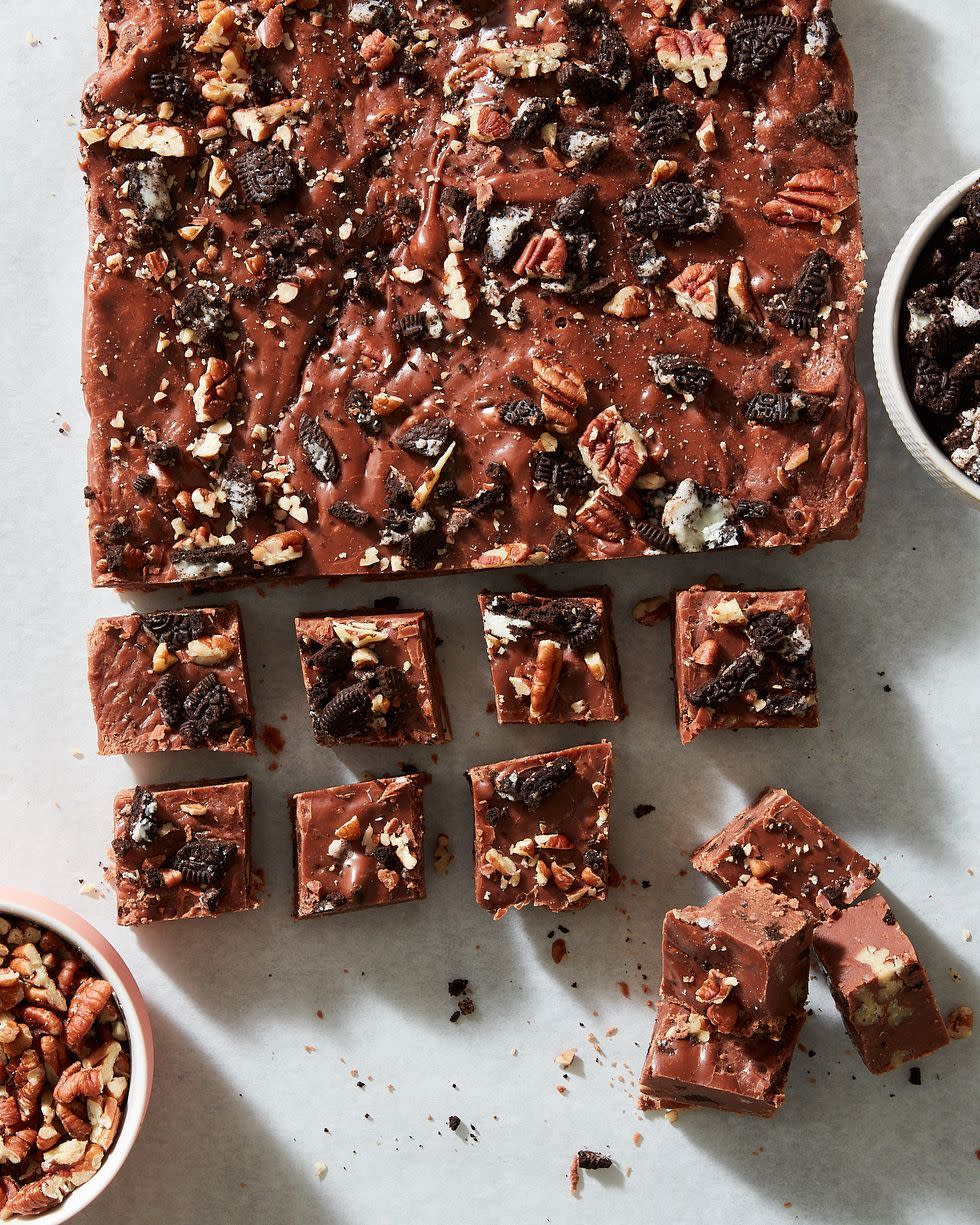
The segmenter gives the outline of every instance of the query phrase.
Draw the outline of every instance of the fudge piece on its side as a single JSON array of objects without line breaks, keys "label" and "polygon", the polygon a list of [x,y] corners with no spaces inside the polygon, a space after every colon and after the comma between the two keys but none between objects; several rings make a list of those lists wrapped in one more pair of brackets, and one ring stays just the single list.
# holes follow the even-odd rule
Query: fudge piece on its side
[{"label": "fudge piece on its side", "polygon": [[452,736],[437,659],[432,621],[428,612],[382,612],[375,610],[357,610],[343,613],[299,616],[295,623],[314,736],[321,745],[352,744],[393,746],[446,743]]},{"label": "fudge piece on its side", "polygon": [[777,1038],[806,1003],[813,920],[795,901],[773,892],[766,886],[753,881],[714,898],[705,906],[691,906],[666,912],[663,928],[663,978],[660,993],[705,1016],[712,1027],[722,1032],[747,1035],[762,1031]]},{"label": "fudge piece on its side", "polygon": [[816,928],[813,947],[828,977],[831,990],[846,1027],[865,1065],[876,1075],[932,1053],[949,1042],[949,1035],[926,974],[909,940],[883,897],[876,894],[840,911]]},{"label": "fudge piece on its side", "polygon": [[95,623],[88,640],[88,678],[101,755],[197,749],[254,754],[254,719],[245,660],[245,651],[238,604],[104,618]]},{"label": "fudge piece on its side", "polygon": [[251,783],[246,777],[232,780],[123,790],[116,796],[114,830],[106,878],[117,894],[117,922],[121,925],[140,925],[158,921],[222,915],[256,908],[258,882],[251,870]]},{"label": "fudge piece on its side", "polygon": [[498,594],[483,591],[479,598],[495,700],[497,723],[567,723],[620,720],[625,712],[611,617],[611,591],[606,586],[567,594],[524,593]]},{"label": "fudge piece on its side", "polygon": [[296,881],[294,918],[300,919],[424,899],[424,825],[421,777],[411,775],[343,785],[294,795],[291,800]]},{"label": "fudge piece on its side", "polygon": [[815,727],[819,723],[808,601],[804,590],[772,591],[727,591],[695,586],[674,595],[673,642],[678,727],[682,742],[687,744],[705,730],[774,727]]},{"label": "fudge piece on its side", "polygon": [[724,889],[758,878],[780,893],[795,899],[818,920],[827,910],[854,902],[878,877],[879,869],[782,789],[768,788],[749,806],[742,810],[719,832],[691,853],[692,865]]},{"label": "fudge piece on its side", "polygon": [[612,746],[606,741],[473,768],[468,773],[474,804],[475,891],[477,903],[499,918],[510,909],[519,909],[532,904],[559,912],[576,909],[606,897],[608,884],[608,831],[613,765]]}]

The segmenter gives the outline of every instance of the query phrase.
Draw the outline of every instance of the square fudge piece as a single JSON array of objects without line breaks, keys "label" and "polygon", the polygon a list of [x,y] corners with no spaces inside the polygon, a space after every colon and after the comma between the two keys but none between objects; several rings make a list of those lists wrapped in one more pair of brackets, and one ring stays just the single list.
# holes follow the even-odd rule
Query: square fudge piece
[{"label": "square fudge piece", "polygon": [[242,778],[228,781],[125,790],[116,795],[114,831],[106,877],[117,895],[117,922],[121,925],[140,925],[162,920],[213,916],[252,909],[260,904],[256,896],[257,883],[251,869],[251,782]]},{"label": "square fudge piece", "polygon": [[706,729],[763,727],[815,727],[818,723],[816,684],[812,658],[810,613],[805,591],[725,591],[696,586],[675,595],[673,638],[678,724],[682,743],[688,743]]},{"label": "square fudge piece", "polygon": [[699,1013],[690,1011],[676,1001],[663,1000],[658,1005],[655,1029],[641,1075],[639,1103],[640,1110],[701,1106],[747,1115],[770,1118],[783,1103],[785,1083],[804,1016],[796,1013],[778,1042],[765,1035],[742,1037],[715,1033]]},{"label": "square fudge piece", "polygon": [[424,826],[421,777],[402,776],[296,794],[291,798],[296,878],[295,917],[299,919],[421,899],[425,897],[423,840]]},{"label": "square fudge piece", "polygon": [[611,622],[611,591],[603,587],[566,595],[514,593],[508,595],[482,592],[479,599],[493,685],[498,723],[565,723],[620,720],[624,714],[620,675]]},{"label": "square fudge piece", "polygon": [[795,899],[819,921],[826,911],[853,902],[877,880],[879,870],[784,790],[769,788],[751,805],[736,815],[719,833],[692,852],[692,865],[725,889],[759,878],[778,892]]},{"label": "square fudge piece", "polygon": [[252,754],[254,719],[245,662],[245,654],[238,605],[129,615],[99,619],[90,633],[88,645],[89,687],[98,730],[99,753],[103,755],[181,750],[196,748]]},{"label": "square fudge piece", "polygon": [[475,830],[474,840],[476,901],[499,918],[511,908],[519,909],[531,904],[559,912],[576,909],[606,897],[608,882],[608,827],[613,765],[611,744],[603,742],[474,768],[468,772],[474,802]]},{"label": "square fudge piece", "polygon": [[386,612],[364,610],[333,614],[301,616],[295,622],[314,735],[321,745],[354,744],[390,746],[445,743],[452,737],[435,650],[432,622],[428,612]]},{"label": "square fudge piece", "polygon": [[778,1038],[789,1019],[803,1008],[807,998],[813,919],[792,900],[775,893],[765,886],[754,881],[714,898],[705,907],[691,906],[666,912],[663,928],[663,978],[660,993],[705,1016],[712,1027],[720,1032],[747,1035],[762,1031]]},{"label": "square fudge piece", "polygon": [[884,898],[877,894],[839,912],[818,927],[814,935],[814,949],[828,977],[835,1002],[862,1060],[873,1073],[879,1074],[929,1054],[947,1044],[949,1036],[928,979],[909,940]]}]

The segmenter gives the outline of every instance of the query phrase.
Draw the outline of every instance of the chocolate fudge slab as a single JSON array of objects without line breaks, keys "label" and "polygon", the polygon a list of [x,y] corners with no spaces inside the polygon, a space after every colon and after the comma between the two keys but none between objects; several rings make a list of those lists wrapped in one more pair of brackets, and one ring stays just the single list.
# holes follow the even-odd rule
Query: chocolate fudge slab
[{"label": "chocolate fudge slab", "polygon": [[98,730],[99,753],[105,755],[205,748],[223,752],[254,753],[254,720],[238,604],[224,606],[102,618],[94,625],[88,639],[88,671],[90,692]]},{"label": "chocolate fudge slab", "polygon": [[117,922],[121,925],[141,925],[157,921],[214,916],[252,909],[260,904],[251,867],[251,783],[246,777],[227,781],[123,790],[116,796],[114,830],[106,876],[117,896]]},{"label": "chocolate fudge slab", "polygon": [[508,595],[482,592],[479,599],[495,701],[496,716],[499,724],[617,721],[625,715],[618,658],[613,637],[610,590],[604,587],[582,592],[559,595],[517,592]]},{"label": "chocolate fudge slab", "polygon": [[291,801],[293,824],[296,888],[294,917],[300,919],[424,899],[424,824],[421,779],[417,776],[401,776],[295,794]]},{"label": "chocolate fudge slab", "polygon": [[912,945],[883,897],[876,894],[840,911],[816,928],[813,947],[826,973],[839,1012],[861,1058],[870,1071],[879,1074],[925,1056],[947,1044],[950,1037],[928,980]]},{"label": "chocolate fudge slab", "polygon": [[758,878],[780,893],[797,900],[802,908],[819,920],[827,910],[853,902],[874,883],[880,870],[782,789],[768,788],[750,805],[737,814],[722,830],[691,853],[692,865],[724,889]]},{"label": "chocolate fudge slab", "polygon": [[640,1079],[639,1109],[677,1109],[698,1106],[760,1117],[772,1117],[784,1101],[786,1081],[796,1042],[804,1021],[803,1014],[795,1014],[778,1042],[767,1036],[741,1037],[714,1032],[703,1017],[673,1000],[663,1000],[658,1004],[656,1025]]},{"label": "chocolate fudge slab", "polygon": [[559,912],[581,908],[593,901],[606,899],[608,884],[608,832],[613,766],[612,745],[603,742],[473,768],[468,773],[474,804],[475,828],[474,842],[476,902],[500,919],[508,910],[533,905]]},{"label": "chocolate fudge slab", "polygon": [[369,745],[440,744],[452,738],[436,651],[431,616],[425,611],[382,613],[371,609],[333,614],[307,615],[296,618],[296,629],[314,736],[321,745],[352,743]]},{"label": "chocolate fudge slab", "polygon": [[825,0],[791,0],[776,13],[723,2],[706,13],[659,1],[647,15],[634,6],[542,4],[532,29],[515,2],[429,7],[421,40],[411,5],[176,6],[169,0],[102,0],[98,68],[84,90],[80,133],[90,229],[82,373],[91,422],[88,487],[93,580],[100,585],[230,584],[287,577],[446,571],[732,547],[803,546],[856,533],[866,484],[866,406],[854,372],[854,340],[865,288],[850,68]]},{"label": "chocolate fudge slab", "polygon": [[663,975],[660,993],[705,1016],[711,1027],[725,1033],[750,1035],[760,1031],[778,1038],[787,1024],[806,1004],[814,920],[792,900],[775,893],[765,885],[751,881],[714,898],[703,907],[691,906],[666,912],[663,927]]},{"label": "chocolate fudge slab", "polygon": [[809,606],[804,590],[741,592],[695,587],[676,593],[673,623],[673,645],[678,726],[682,743],[689,743],[705,730],[774,727],[815,727],[819,722]]}]

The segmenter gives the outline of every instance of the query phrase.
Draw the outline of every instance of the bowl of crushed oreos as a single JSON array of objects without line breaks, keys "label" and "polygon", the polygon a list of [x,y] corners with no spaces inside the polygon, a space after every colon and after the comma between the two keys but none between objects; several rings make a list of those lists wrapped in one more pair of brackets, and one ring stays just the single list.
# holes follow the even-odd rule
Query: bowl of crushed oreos
[{"label": "bowl of crushed oreos", "polygon": [[909,227],[892,256],[882,280],[875,315],[873,335],[875,367],[880,393],[894,426],[913,457],[934,479],[980,506],[980,173],[978,169],[957,182],[931,202]]},{"label": "bowl of crushed oreos", "polygon": [[136,982],[116,951],[95,928],[71,911],[49,899],[0,885],[0,1221],[40,1218],[51,1225],[62,1225],[92,1203],[122,1167],[138,1136],[147,1106],[153,1077],[153,1046],[148,1012]]}]

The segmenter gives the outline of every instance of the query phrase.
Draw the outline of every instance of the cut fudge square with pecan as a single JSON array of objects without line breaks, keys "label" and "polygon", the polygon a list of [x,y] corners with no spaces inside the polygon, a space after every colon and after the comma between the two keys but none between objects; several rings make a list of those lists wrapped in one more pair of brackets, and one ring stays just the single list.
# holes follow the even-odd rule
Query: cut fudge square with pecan
[{"label": "cut fudge square with pecan", "polygon": [[295,623],[314,736],[323,745],[350,743],[371,745],[440,744],[452,737],[437,658],[431,616],[425,611],[395,612],[363,611],[301,616]]},{"label": "cut fudge square with pecan", "polygon": [[291,800],[296,881],[295,917],[300,919],[323,914],[339,913],[425,898],[422,778],[411,774],[295,794]]},{"label": "cut fudge square with pecan", "polygon": [[475,885],[477,902],[499,919],[507,910],[533,905],[557,911],[574,910],[606,897],[608,885],[608,835],[613,763],[611,744],[604,742],[477,767],[468,772],[473,798],[475,822]]},{"label": "cut fudge square with pecan", "polygon": [[121,925],[141,925],[156,921],[213,916],[256,908],[258,882],[251,869],[251,782],[245,778],[225,781],[128,789],[116,795],[114,831],[106,877],[117,894],[117,922]]},{"label": "cut fudge square with pecan", "polygon": [[568,594],[524,593],[501,594],[482,592],[479,600],[494,692],[496,716],[499,723],[565,723],[620,720],[625,714],[618,661],[611,618],[611,592],[606,586]]},{"label": "cut fudge square with pecan", "polygon": [[834,999],[846,1027],[864,1063],[874,1074],[882,1073],[929,1054],[949,1043],[949,1035],[926,973],[912,945],[884,897],[873,895],[839,911],[818,926],[814,935],[814,950],[828,977]]},{"label": "cut fudge square with pecan", "polygon": [[673,644],[678,725],[682,742],[688,743],[705,730],[774,727],[814,727],[819,723],[809,604],[804,590],[770,591],[727,591],[696,586],[676,594],[673,621]]},{"label": "cut fudge square with pecan", "polygon": [[98,620],[90,633],[88,645],[89,687],[98,730],[99,752],[104,755],[202,748],[227,752],[254,753],[253,717],[240,615],[237,603],[222,606],[110,617]]},{"label": "cut fudge square with pecan", "polygon": [[692,865],[725,889],[757,878],[779,892],[797,900],[801,906],[818,920],[829,910],[854,901],[874,883],[880,873],[877,865],[870,862],[784,790],[769,788],[752,804],[736,815],[720,832],[692,852]]}]

